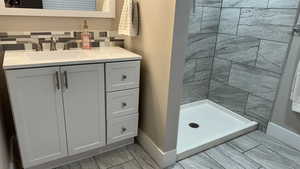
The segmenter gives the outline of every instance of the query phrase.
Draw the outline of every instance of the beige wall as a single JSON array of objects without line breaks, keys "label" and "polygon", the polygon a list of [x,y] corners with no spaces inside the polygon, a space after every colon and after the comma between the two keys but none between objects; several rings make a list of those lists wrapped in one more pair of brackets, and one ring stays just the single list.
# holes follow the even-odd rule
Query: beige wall
[{"label": "beige wall", "polygon": [[[184,62],[183,51],[185,39],[186,25],[188,14],[188,1],[178,1],[178,4],[176,5],[176,0],[154,0],[148,1],[140,0],[141,14],[141,35],[136,38],[128,39],[127,47],[140,54],[143,56],[141,82],[141,106],[140,110],[141,114],[141,124],[140,128],[150,137],[161,150],[166,151],[172,150],[176,148],[176,144],[178,121],[180,95],[183,73],[182,75]],[[178,36],[177,43],[173,43],[174,32],[176,32],[181,36]],[[175,17],[175,4],[180,10],[185,11],[177,13],[180,14]],[[177,27],[180,29],[174,29],[174,24],[183,25],[183,27]],[[174,22],[176,18],[183,24],[181,24]],[[174,46],[178,47],[177,50],[172,51]],[[178,69],[174,69],[176,65]],[[177,72],[172,70],[176,70],[180,72]]]}]

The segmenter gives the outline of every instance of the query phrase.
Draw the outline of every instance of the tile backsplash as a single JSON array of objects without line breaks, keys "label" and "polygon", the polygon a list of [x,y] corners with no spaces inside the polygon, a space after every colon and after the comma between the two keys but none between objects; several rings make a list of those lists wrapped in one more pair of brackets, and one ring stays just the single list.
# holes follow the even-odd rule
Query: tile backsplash
[{"label": "tile backsplash", "polygon": [[[0,32],[0,44],[4,50],[35,50],[36,46],[29,42],[37,42],[42,45],[42,44],[46,44],[51,42],[51,38],[55,36],[56,40],[57,46],[61,46],[61,48],[71,49],[74,48],[79,48],[81,43],[81,32],[73,31],[68,31],[64,32],[60,31],[53,31],[51,32]],[[112,32],[108,32],[90,31],[91,39],[91,47],[98,47],[103,46],[106,39],[110,39],[110,45],[124,47],[124,40],[119,37]],[[46,46],[48,45],[43,45]]]},{"label": "tile backsplash", "polygon": [[282,76],[284,65],[287,59],[288,47],[292,34],[292,30],[296,20],[299,0],[207,0],[194,0],[193,9],[190,16],[188,48],[185,58],[186,58],[184,81],[184,94],[182,98],[182,104],[204,99],[209,99],[228,108],[233,111],[249,119],[259,122],[259,126],[261,130],[265,130],[270,119],[280,80]]}]

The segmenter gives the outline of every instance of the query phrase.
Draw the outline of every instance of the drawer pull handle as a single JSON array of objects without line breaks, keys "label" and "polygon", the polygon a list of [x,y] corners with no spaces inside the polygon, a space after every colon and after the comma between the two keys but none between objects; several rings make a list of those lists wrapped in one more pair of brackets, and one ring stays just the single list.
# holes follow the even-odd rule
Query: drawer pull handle
[{"label": "drawer pull handle", "polygon": [[126,75],[122,75],[122,80],[126,80],[127,78],[127,76]]},{"label": "drawer pull handle", "polygon": [[123,108],[127,106],[127,103],[123,102],[122,105]]},{"label": "drawer pull handle", "polygon": [[128,130],[126,129],[128,128],[122,127],[121,133],[123,134],[124,133]]},{"label": "drawer pull handle", "polygon": [[55,74],[56,80],[56,84],[57,90],[60,90],[60,86],[59,77],[59,72],[57,70]]}]

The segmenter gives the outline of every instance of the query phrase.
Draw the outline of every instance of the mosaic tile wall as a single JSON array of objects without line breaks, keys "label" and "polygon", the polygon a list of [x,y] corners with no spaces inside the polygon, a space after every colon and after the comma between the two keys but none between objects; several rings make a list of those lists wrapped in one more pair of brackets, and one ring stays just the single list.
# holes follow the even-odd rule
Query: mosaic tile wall
[{"label": "mosaic tile wall", "polygon": [[[80,48],[81,42],[81,32],[72,31],[66,32],[62,32],[54,31],[52,32],[0,32],[0,44],[4,50],[36,50],[37,45],[31,43],[33,42],[38,43],[44,46],[46,48],[43,50],[47,50],[53,36],[56,40],[57,48],[61,47],[61,49],[65,49]],[[124,40],[119,38],[111,32],[106,32],[92,31],[90,32],[91,38],[91,47],[97,47],[104,46],[105,39],[109,38],[111,45],[124,47]]]},{"label": "mosaic tile wall", "polygon": [[[188,52],[203,48],[213,54],[212,64],[200,64],[196,70],[190,70],[193,64],[189,60],[189,55],[186,56],[187,59],[184,86],[188,85],[187,81],[192,73],[196,74],[199,69],[204,75],[203,69],[209,66],[212,68],[205,71],[208,75],[210,71],[209,82],[209,87],[204,89],[199,87],[196,89],[188,88],[185,93],[201,94],[196,100],[194,96],[185,96],[183,103],[199,100],[207,98],[226,107],[235,112],[260,123],[260,129],[265,130],[267,124],[271,117],[272,110],[278,87],[287,55],[288,45],[292,34],[292,30],[296,17],[299,0],[223,0],[221,7],[221,13],[219,21],[216,27],[218,27],[217,36],[213,51],[200,43],[201,40],[190,42]],[[211,5],[218,6],[221,1],[215,0],[195,0],[195,8],[197,8],[197,4],[205,2]],[[196,19],[191,14],[190,31],[194,30]],[[196,56],[207,57],[200,52],[197,52]],[[195,35],[191,34],[189,39],[195,38]],[[201,14],[205,16],[204,9]],[[216,12],[216,18],[219,12]],[[201,22],[197,22],[201,26]],[[207,84],[207,81],[202,82]],[[195,44],[196,46],[190,45]]]}]

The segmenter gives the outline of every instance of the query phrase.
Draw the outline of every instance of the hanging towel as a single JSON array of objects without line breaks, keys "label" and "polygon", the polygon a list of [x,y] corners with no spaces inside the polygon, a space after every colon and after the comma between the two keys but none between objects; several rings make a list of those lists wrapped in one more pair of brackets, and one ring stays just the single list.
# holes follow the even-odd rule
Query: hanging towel
[{"label": "hanging towel", "polygon": [[292,111],[299,113],[300,113],[300,63],[298,63],[297,69],[295,73],[293,84],[292,92],[291,93],[292,107]]},{"label": "hanging towel", "polygon": [[139,3],[132,0],[124,0],[123,8],[122,11],[119,24],[118,33],[121,35],[133,36],[137,36],[139,33],[139,11]]}]

